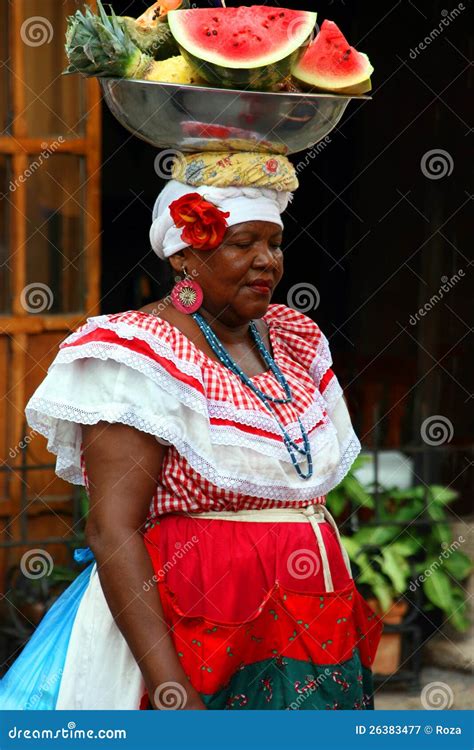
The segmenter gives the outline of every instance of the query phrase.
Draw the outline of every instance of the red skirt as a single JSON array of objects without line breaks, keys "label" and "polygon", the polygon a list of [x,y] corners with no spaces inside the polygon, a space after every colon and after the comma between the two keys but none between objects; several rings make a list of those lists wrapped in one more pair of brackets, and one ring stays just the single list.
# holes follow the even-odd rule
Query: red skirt
[{"label": "red skirt", "polygon": [[[327,520],[318,524],[323,550],[310,523],[233,521],[169,514],[145,533],[145,541],[156,575],[149,585],[157,585],[173,642],[187,676],[209,709],[318,709],[374,709],[371,669],[382,631],[382,622],[359,593],[348,571],[335,530]],[[144,695],[141,708],[149,708],[148,695]],[[328,590],[328,566],[333,590]]]}]

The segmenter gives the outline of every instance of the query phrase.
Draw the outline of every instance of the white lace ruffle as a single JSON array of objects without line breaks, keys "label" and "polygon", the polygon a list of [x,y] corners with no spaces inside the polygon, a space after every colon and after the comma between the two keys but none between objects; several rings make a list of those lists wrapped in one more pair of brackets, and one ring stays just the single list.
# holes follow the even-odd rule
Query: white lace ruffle
[{"label": "white lace ruffle", "polygon": [[[48,439],[48,450],[57,455],[56,473],[61,477],[76,484],[83,484],[81,457],[82,424],[94,424],[101,421],[122,423],[153,435],[162,443],[174,446],[196,472],[216,486],[247,495],[269,499],[307,500],[326,493],[342,480],[361,448],[353,429],[340,386],[334,376],[322,395],[316,390],[314,402],[300,417],[309,435],[315,472],[310,480],[302,480],[296,473],[281,438],[280,429],[271,416],[262,411],[241,409],[221,401],[208,401],[203,393],[170,374],[163,366],[138,352],[113,343],[91,342],[79,346],[62,348],[44,380],[28,403],[26,413],[29,424]],[[160,355],[170,359],[170,347],[148,332],[133,326],[114,324],[111,328],[122,337],[143,339]],[[317,384],[332,364],[327,340],[321,340],[320,352],[312,366]],[[180,360],[173,354],[173,363],[202,384],[202,376],[198,365]],[[301,439],[297,420],[286,426],[292,439]],[[106,327],[107,315],[89,320],[89,328]],[[229,419],[236,425],[212,424],[211,419]],[[69,337],[68,343],[79,340],[85,329]],[[268,431],[269,436],[258,435],[251,429]],[[306,470],[305,460],[300,466]]]},{"label": "white lace ruffle", "polygon": [[117,321],[112,319],[107,315],[101,315],[88,318],[87,323],[79,330],[71,334],[67,339],[68,344],[74,344],[86,335],[100,329],[109,330],[113,332],[122,339],[131,341],[137,339],[145,342],[156,354],[169,360],[180,371],[195,378],[200,379],[201,375],[200,366],[194,362],[178,357],[168,342],[160,340],[157,335],[142,327],[128,323]]},{"label": "white lace ruffle", "polygon": [[319,328],[320,337],[314,357],[309,370],[311,376],[319,388],[319,386],[321,381],[327,371],[333,365],[328,339]]}]

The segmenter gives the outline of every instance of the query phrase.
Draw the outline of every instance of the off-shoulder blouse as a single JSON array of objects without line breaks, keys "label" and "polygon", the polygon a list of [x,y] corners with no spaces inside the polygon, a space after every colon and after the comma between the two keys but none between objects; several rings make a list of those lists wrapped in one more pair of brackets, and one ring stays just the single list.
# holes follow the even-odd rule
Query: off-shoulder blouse
[{"label": "off-shoulder blouse", "polygon": [[[93,317],[64,340],[46,376],[27,404],[26,415],[30,426],[48,439],[48,449],[57,456],[56,474],[72,483],[88,485],[82,454],[82,425],[103,421],[124,424],[155,436],[167,448],[147,521],[166,513],[275,507],[300,507],[320,501],[343,479],[362,447],[353,429],[342,389],[331,367],[332,363],[328,341],[318,325],[304,314],[281,304],[270,304],[265,315],[273,356],[288,381],[293,397],[291,403],[273,405],[291,438],[302,445],[298,415],[309,436],[313,460],[313,477],[302,480],[295,471],[276,420],[253,391],[221,363],[210,358],[176,327],[153,314],[135,311]],[[261,389],[274,396],[285,396],[271,370],[251,378]]]}]

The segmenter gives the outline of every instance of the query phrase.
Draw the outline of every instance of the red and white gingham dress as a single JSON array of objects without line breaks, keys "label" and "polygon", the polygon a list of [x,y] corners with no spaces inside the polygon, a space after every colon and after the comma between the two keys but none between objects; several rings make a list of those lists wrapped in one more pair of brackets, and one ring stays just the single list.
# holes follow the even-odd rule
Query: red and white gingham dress
[{"label": "red and white gingham dress", "polygon": [[[92,424],[101,420],[124,423],[154,435],[168,446],[147,522],[169,512],[194,512],[223,509],[232,510],[274,507],[298,507],[325,502],[326,493],[342,480],[361,448],[353,430],[341,388],[331,368],[332,363],[327,338],[308,316],[280,304],[271,304],[265,315],[273,356],[286,377],[294,397],[291,403],[274,406],[292,438],[302,444],[297,415],[304,424],[311,444],[314,469],[312,478],[305,480],[297,476],[283,442],[280,427],[257,396],[223,365],[207,356],[173,325],[151,314],[134,311],[93,317],[65,340],[46,377],[27,405],[26,413],[30,425],[49,439],[48,448],[57,455],[56,473],[72,483],[88,483],[81,462],[81,424]],[[269,370],[251,379],[265,392],[282,397],[283,391]]]},{"label": "red and white gingham dress", "polygon": [[[56,473],[71,482],[88,485],[81,452],[82,425],[116,421],[150,434],[168,447],[149,509],[144,539],[155,573],[149,584],[157,586],[171,637],[186,675],[209,708],[249,708],[363,709],[373,707],[371,669],[382,625],[355,588],[349,560],[329,511],[305,506],[325,505],[326,494],[342,480],[360,449],[339,384],[334,374],[327,339],[310,318],[283,305],[272,304],[265,315],[273,357],[287,379],[293,396],[291,403],[273,405],[293,440],[302,443],[298,417],[305,427],[311,447],[314,471],[312,477],[304,480],[295,471],[276,420],[254,393],[223,365],[207,356],[173,325],[151,314],[135,311],[94,317],[65,340],[47,375],[26,407],[29,424],[48,438],[48,448],[57,455]],[[56,709],[146,709],[149,700],[140,670],[107,604],[95,564],[75,617],[67,650]],[[252,378],[263,391],[282,397],[282,389],[268,370]],[[310,690],[318,673],[323,681]]]}]

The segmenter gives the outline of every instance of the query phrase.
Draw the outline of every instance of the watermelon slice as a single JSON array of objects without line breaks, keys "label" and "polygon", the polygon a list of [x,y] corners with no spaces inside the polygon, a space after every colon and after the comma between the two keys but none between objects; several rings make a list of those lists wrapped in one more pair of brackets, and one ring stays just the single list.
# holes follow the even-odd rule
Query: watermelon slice
[{"label": "watermelon slice", "polygon": [[241,7],[197,8],[168,12],[169,27],[184,57],[209,83],[230,88],[242,87],[252,89],[270,89],[289,74],[292,66],[302,54],[311,37],[316,21],[316,13],[263,6],[240,6]]},{"label": "watermelon slice", "polygon": [[367,55],[351,47],[338,27],[333,21],[324,20],[316,39],[309,45],[300,60],[293,65],[292,74],[296,80],[307,87],[316,88],[321,90],[347,94],[362,94],[371,90],[371,84],[370,77],[374,70]]}]

